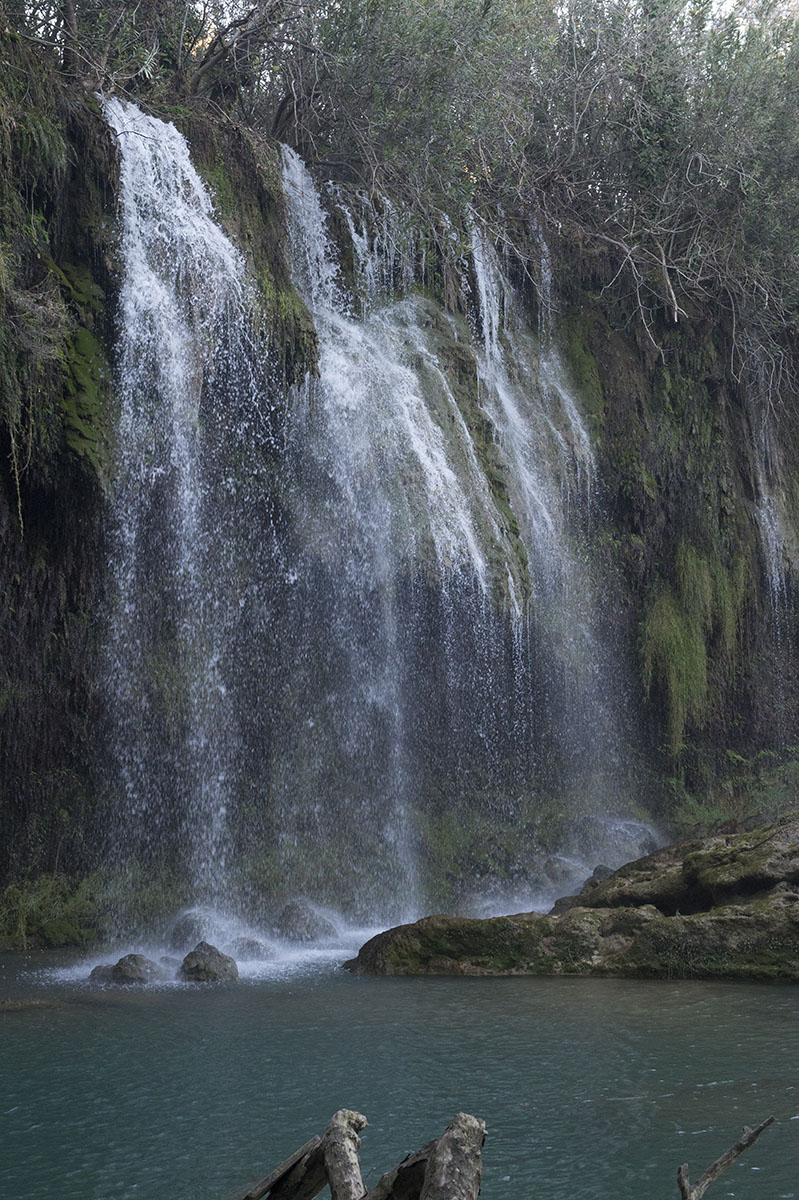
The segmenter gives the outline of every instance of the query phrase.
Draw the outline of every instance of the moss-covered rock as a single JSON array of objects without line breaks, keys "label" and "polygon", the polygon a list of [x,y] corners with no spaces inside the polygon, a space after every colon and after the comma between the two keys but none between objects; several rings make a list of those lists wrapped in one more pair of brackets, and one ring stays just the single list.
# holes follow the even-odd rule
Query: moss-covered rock
[{"label": "moss-covered rock", "polygon": [[799,814],[755,833],[669,847],[623,868],[558,905],[549,916],[530,913],[486,919],[434,916],[378,934],[362,947],[357,958],[344,965],[355,973],[431,975],[596,975],[799,980]]}]

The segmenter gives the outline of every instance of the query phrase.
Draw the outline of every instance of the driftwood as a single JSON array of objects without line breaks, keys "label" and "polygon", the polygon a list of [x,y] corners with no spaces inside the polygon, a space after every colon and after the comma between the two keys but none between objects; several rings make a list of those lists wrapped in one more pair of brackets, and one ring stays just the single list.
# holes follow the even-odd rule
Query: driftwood
[{"label": "driftwood", "polygon": [[485,1123],[465,1113],[458,1113],[449,1127],[434,1144],[434,1148],[427,1162],[420,1200],[469,1200],[479,1194],[481,1179],[481,1154],[485,1136]]},{"label": "driftwood", "polygon": [[[341,1108],[334,1114],[322,1136],[315,1136],[243,1196],[240,1200],[261,1200],[268,1195],[270,1200],[313,1200],[329,1185],[333,1200],[477,1200],[480,1191],[485,1122],[467,1114],[458,1113],[443,1134],[403,1160],[383,1176],[369,1192],[365,1191],[359,1159],[360,1133],[369,1123],[362,1114]],[[679,1167],[677,1178],[682,1200],[700,1200],[706,1190],[760,1135],[775,1119],[770,1116],[754,1129],[744,1127],[742,1138],[709,1167],[694,1184],[690,1183],[687,1163]]]},{"label": "driftwood", "polygon": [[305,1158],[321,1143],[321,1138],[316,1135],[273,1171],[264,1179],[257,1184],[244,1196],[242,1200],[260,1200],[281,1181],[300,1160]]},{"label": "driftwood", "polygon": [[771,1115],[753,1130],[745,1125],[741,1139],[714,1162],[699,1178],[693,1185],[689,1181],[688,1164],[682,1164],[678,1170],[677,1178],[682,1200],[700,1200],[709,1186],[747,1149],[753,1145],[762,1132],[775,1120]]},{"label": "driftwood", "polygon": [[334,1114],[323,1135],[312,1139],[243,1196],[241,1200],[261,1200],[268,1195],[271,1200],[312,1200],[329,1184],[333,1200],[476,1200],[480,1190],[482,1146],[485,1138],[485,1122],[459,1112],[443,1134],[406,1158],[391,1171],[384,1175],[370,1192],[366,1193],[359,1160],[360,1132],[367,1124],[366,1118],[358,1113],[343,1109]]}]

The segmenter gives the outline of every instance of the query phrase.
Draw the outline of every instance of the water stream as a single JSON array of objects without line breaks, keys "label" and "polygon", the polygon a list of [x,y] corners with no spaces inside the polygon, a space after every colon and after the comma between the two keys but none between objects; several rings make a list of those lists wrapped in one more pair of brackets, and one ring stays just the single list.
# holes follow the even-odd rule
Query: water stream
[{"label": "water stream", "polygon": [[[312,712],[308,738],[290,727],[297,758],[289,756],[296,825],[306,820],[314,797],[334,787],[364,828],[373,830],[371,855],[382,862],[381,839],[395,861],[379,874],[411,899],[404,912],[424,907],[425,887],[417,866],[429,828],[442,829],[442,803],[460,824],[461,851],[471,871],[471,837],[490,844],[471,891],[460,887],[459,904],[529,903],[601,858],[618,863],[642,846],[642,826],[629,819],[631,753],[620,732],[619,672],[609,641],[601,639],[585,539],[595,466],[590,440],[555,345],[539,344],[524,319],[490,242],[474,231],[472,250],[478,329],[409,289],[423,268],[409,226],[388,204],[375,215],[362,198],[333,190],[330,197],[352,239],[354,284],[346,281],[329,228],[328,209],[299,156],[284,147],[283,170],[295,282],[313,314],[320,345],[319,375],[296,400],[289,417],[287,506],[293,506],[300,547],[294,570],[311,622],[292,643],[296,661],[309,658],[318,676],[320,660],[331,686],[305,690]],[[564,798],[573,823],[557,837],[559,883],[543,870],[532,880],[520,861],[534,853],[535,825],[545,811],[534,797],[547,793]],[[489,843],[502,827],[522,830],[517,859]],[[335,778],[319,742],[339,749]],[[374,812],[374,790],[382,794],[380,815]],[[285,817],[293,812],[291,798],[279,806]],[[296,805],[303,786],[311,795]]]}]

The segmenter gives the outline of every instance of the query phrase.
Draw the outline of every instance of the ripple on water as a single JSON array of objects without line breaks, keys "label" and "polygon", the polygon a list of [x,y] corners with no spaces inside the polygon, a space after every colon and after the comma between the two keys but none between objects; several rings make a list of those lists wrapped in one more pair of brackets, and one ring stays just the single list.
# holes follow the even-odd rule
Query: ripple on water
[{"label": "ripple on water", "polygon": [[799,1051],[799,992],[753,985],[570,979],[418,979],[353,977],[337,968],[351,946],[287,952],[283,960],[256,964],[238,985],[92,989],[85,982],[89,964],[57,956],[4,956],[0,963],[4,994],[56,999],[56,1007],[1,1014],[0,1110],[6,1161],[0,1169],[0,1195],[20,1200],[85,1200],[110,1194],[125,1200],[221,1200],[261,1176],[324,1125],[336,1107],[356,1107],[370,1118],[361,1149],[368,1182],[442,1129],[458,1109],[474,1112],[488,1121],[483,1194],[489,1200],[505,1195],[637,1200],[643,1183],[658,1196],[672,1193],[676,1166],[687,1159],[694,1177],[737,1138],[741,1128],[774,1113],[778,1121],[726,1176],[726,1192],[744,1200],[792,1200],[796,1191],[798,1096],[795,1072]]}]

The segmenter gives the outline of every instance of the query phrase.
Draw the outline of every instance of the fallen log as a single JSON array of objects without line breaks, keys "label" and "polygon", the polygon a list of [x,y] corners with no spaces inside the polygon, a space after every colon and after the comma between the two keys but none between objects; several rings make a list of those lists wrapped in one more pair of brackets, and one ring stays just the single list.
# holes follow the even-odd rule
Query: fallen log
[{"label": "fallen log", "polygon": [[[333,1200],[477,1200],[481,1188],[482,1150],[485,1139],[485,1122],[468,1114],[458,1113],[443,1134],[409,1155],[383,1176],[369,1192],[365,1191],[359,1158],[360,1132],[369,1124],[363,1114],[342,1108],[333,1115],[322,1136],[314,1136],[240,1199],[249,1200],[313,1200],[329,1185]],[[742,1138],[722,1155],[691,1185],[687,1163],[680,1166],[677,1177],[682,1200],[700,1200],[709,1186],[750,1147],[774,1120],[772,1115],[754,1129],[744,1127]]]},{"label": "fallen log", "polygon": [[383,1175],[374,1188],[369,1191],[363,1200],[386,1200],[390,1197],[394,1200],[412,1200],[420,1195],[424,1180],[426,1165],[435,1145],[434,1140],[403,1160],[390,1171]]},{"label": "fallen log", "polygon": [[383,1176],[368,1194],[365,1189],[359,1160],[360,1132],[369,1123],[362,1114],[343,1109],[333,1115],[323,1135],[314,1137],[244,1195],[240,1200],[290,1200],[314,1200],[329,1184],[333,1200],[476,1200],[480,1190],[482,1146],[485,1138],[485,1122],[459,1112],[442,1135],[427,1144]]},{"label": "fallen log", "polygon": [[301,1156],[293,1167],[273,1183],[262,1196],[268,1193],[271,1200],[312,1200],[329,1185],[333,1194],[333,1200],[361,1200],[364,1190],[357,1151],[360,1145],[358,1134],[368,1123],[364,1115],[342,1108],[333,1115],[324,1133],[305,1155]]},{"label": "fallen log", "polygon": [[485,1122],[470,1115],[458,1112],[449,1127],[433,1144],[433,1149],[427,1162],[420,1200],[472,1200],[479,1195],[481,1181],[482,1149],[485,1139]]},{"label": "fallen log", "polygon": [[360,1145],[359,1131],[369,1124],[363,1115],[347,1110],[339,1110],[333,1117],[327,1128],[323,1140],[324,1164],[333,1200],[361,1200],[365,1193],[358,1152]]},{"label": "fallen log", "polygon": [[286,1176],[290,1170],[319,1145],[322,1139],[316,1135],[267,1176],[248,1191],[242,1200],[260,1200]]},{"label": "fallen log", "polygon": [[763,1131],[774,1121],[774,1117],[770,1116],[754,1129],[745,1126],[740,1140],[716,1160],[699,1178],[692,1186],[690,1182],[688,1164],[683,1164],[678,1168],[677,1178],[682,1200],[700,1200],[706,1190],[746,1149],[753,1145]]}]

